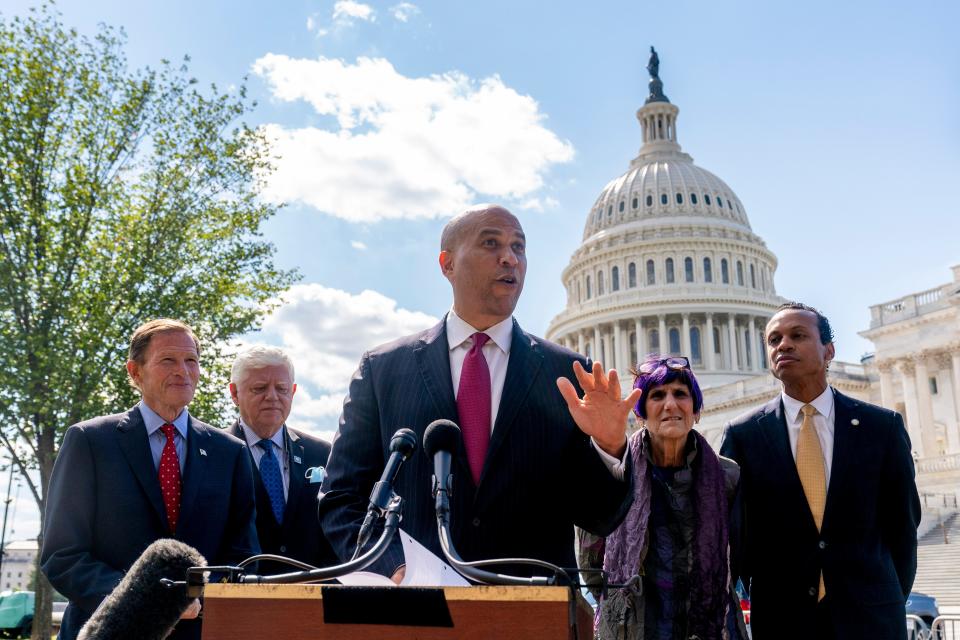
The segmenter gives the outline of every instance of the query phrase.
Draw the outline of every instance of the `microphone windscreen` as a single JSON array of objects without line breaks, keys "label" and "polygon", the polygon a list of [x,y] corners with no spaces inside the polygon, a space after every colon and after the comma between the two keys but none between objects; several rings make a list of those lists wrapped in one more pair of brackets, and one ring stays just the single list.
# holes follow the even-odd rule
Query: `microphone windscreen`
[{"label": "microphone windscreen", "polygon": [[404,459],[409,458],[417,446],[417,440],[415,432],[408,428],[401,428],[395,432],[391,440],[390,447],[390,452],[397,452],[401,453]]},{"label": "microphone windscreen", "polygon": [[105,599],[82,628],[77,640],[119,640],[133,638],[144,640],[161,640],[170,634],[180,617],[194,599],[187,596],[185,586],[164,586],[161,582],[162,577],[177,581],[185,581],[187,568],[206,565],[206,560],[197,550],[190,546],[170,538],[162,538],[151,544],[132,565],[122,580],[109,596]]},{"label": "microphone windscreen", "polygon": [[461,432],[459,427],[452,421],[445,419],[439,419],[430,423],[425,431],[423,442],[424,449],[428,456],[433,457],[436,452],[441,451],[446,451],[452,453],[456,453],[461,437]]}]

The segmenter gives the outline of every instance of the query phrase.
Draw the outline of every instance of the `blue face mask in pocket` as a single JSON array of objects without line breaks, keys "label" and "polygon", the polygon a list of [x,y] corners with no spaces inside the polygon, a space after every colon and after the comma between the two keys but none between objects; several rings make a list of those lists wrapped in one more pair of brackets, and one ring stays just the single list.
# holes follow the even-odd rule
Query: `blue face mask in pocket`
[{"label": "blue face mask in pocket", "polygon": [[305,477],[309,484],[321,484],[326,475],[324,466],[319,466],[317,467],[310,467],[305,472]]}]

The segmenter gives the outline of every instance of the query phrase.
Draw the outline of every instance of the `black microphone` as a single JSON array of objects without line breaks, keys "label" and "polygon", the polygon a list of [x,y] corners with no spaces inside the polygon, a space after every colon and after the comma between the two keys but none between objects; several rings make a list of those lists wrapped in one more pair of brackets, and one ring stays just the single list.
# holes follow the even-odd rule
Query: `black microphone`
[{"label": "black microphone", "polygon": [[453,422],[446,419],[439,419],[430,423],[426,428],[423,441],[424,451],[433,459],[434,469],[432,490],[435,501],[436,514],[438,519],[442,518],[445,525],[449,525],[449,496],[452,492],[452,476],[451,472],[452,458],[458,449],[458,445],[461,440],[461,429]]},{"label": "black microphone", "polygon": [[161,640],[169,635],[195,597],[187,594],[186,585],[164,586],[162,579],[184,581],[188,568],[206,566],[206,560],[195,548],[173,539],[163,538],[152,543],[134,563],[118,585],[96,610],[80,630],[77,640],[121,640],[131,638],[139,638],[143,640]]},{"label": "black microphone", "polygon": [[367,544],[371,536],[374,524],[382,516],[394,494],[393,485],[404,461],[410,457],[416,448],[417,444],[416,434],[411,429],[401,428],[394,433],[390,443],[390,449],[391,453],[380,479],[374,486],[370,495],[367,513],[359,531],[357,543],[353,557],[354,559],[358,557],[363,546]]}]

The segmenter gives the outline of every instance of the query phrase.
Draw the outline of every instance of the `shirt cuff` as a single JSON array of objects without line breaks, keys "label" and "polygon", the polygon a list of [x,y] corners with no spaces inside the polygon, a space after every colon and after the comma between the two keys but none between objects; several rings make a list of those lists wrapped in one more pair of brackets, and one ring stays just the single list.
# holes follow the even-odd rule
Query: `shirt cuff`
[{"label": "shirt cuff", "polygon": [[618,459],[602,450],[596,442],[593,437],[590,437],[590,444],[598,454],[601,460],[613,477],[620,481],[624,481],[625,473],[626,457],[629,451],[629,447],[626,448],[622,458]]}]

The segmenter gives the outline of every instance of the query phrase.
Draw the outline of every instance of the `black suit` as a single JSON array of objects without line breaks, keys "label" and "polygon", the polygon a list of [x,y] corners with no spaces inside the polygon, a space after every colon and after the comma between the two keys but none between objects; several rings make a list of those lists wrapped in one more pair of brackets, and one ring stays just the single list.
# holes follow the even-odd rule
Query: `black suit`
[{"label": "black suit", "polygon": [[[733,541],[735,564],[745,585],[750,585],[752,629],[756,640],[774,638],[903,639],[905,635],[905,604],[916,574],[917,527],[921,516],[910,444],[900,414],[847,397],[835,391],[834,451],[822,529],[818,533],[801,485],[790,445],[780,396],[754,412],[733,420],[726,428],[721,453],[740,463],[744,518],[738,539]],[[827,598],[817,604],[817,584],[822,569]]]},{"label": "black suit", "polygon": [[[561,376],[571,378],[574,359],[589,365],[580,355],[525,333],[514,323],[504,387],[479,486],[474,487],[462,444],[453,466],[454,484],[451,498],[453,542],[465,560],[495,557],[531,557],[574,568],[574,523],[599,534],[607,534],[621,519],[632,499],[629,483],[615,480],[571,418],[554,381]],[[401,426],[415,430],[421,443],[426,426],[438,417],[459,421],[450,370],[445,321],[432,328],[365,353],[351,382],[327,470],[320,507],[323,528],[342,560],[351,556],[372,485],[378,480],[389,454],[390,437]],[[431,488],[432,462],[419,446],[398,476],[396,491],[405,499],[402,527],[441,558]],[[403,562],[402,550],[397,540],[373,569],[388,576]]]},{"label": "black suit", "polygon": [[[53,586],[70,600],[60,631],[60,639],[74,639],[88,617],[121,580],[124,573],[152,542],[170,535],[158,478],[140,409],[136,407],[124,413],[96,418],[68,428],[52,472],[45,508],[45,527],[40,565]],[[254,520],[253,471],[243,442],[190,416],[182,484],[181,509],[174,538],[196,548],[212,564],[234,564],[259,552]],[[180,622],[171,638],[200,638],[199,620]]]},{"label": "black suit", "polygon": [[[289,557],[319,567],[335,565],[338,560],[322,532],[317,515],[317,496],[320,485],[310,483],[305,476],[306,470],[312,467],[324,467],[327,463],[331,445],[322,439],[284,426],[289,469],[289,486],[282,525],[277,523],[266,489],[250,453],[254,469],[257,511],[256,526],[262,552]],[[280,563],[260,562],[257,571],[262,575],[295,571],[294,567]],[[246,439],[238,420],[230,427],[229,432],[242,440]]]}]

